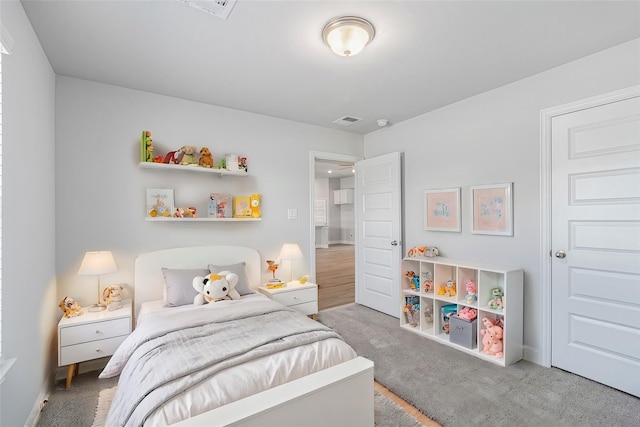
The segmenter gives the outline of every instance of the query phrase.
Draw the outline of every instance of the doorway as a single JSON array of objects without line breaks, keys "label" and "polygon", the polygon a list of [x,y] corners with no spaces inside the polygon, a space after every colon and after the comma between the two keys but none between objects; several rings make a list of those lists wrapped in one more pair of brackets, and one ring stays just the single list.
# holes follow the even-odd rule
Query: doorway
[{"label": "doorway", "polygon": [[312,152],[310,158],[311,201],[313,205],[314,217],[312,221],[310,259],[312,276],[318,285],[318,305],[320,310],[355,302],[355,228],[353,194],[355,181],[355,163],[359,158],[329,153]]}]

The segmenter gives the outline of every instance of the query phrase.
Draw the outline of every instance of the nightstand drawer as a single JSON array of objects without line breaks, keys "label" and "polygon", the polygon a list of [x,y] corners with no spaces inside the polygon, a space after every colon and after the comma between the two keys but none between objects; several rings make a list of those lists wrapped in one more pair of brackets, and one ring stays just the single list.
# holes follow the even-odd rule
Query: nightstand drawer
[{"label": "nightstand drawer", "polygon": [[313,288],[309,289],[305,289],[297,290],[289,292],[282,292],[273,294],[273,300],[278,302],[286,306],[291,306],[311,302],[317,302],[317,290]]},{"label": "nightstand drawer", "polygon": [[130,317],[95,322],[91,323],[65,327],[60,329],[60,347],[71,346],[77,344],[127,335],[130,333]]},{"label": "nightstand drawer", "polygon": [[127,337],[128,332],[125,332],[125,334],[121,336],[95,341],[63,347],[60,350],[60,355],[59,366],[62,366],[85,361],[104,357],[112,355],[118,347]]},{"label": "nightstand drawer", "polygon": [[299,304],[288,306],[291,308],[303,314],[308,316],[310,315],[314,315],[318,313],[318,306],[317,301],[312,301],[314,302],[310,302]]}]

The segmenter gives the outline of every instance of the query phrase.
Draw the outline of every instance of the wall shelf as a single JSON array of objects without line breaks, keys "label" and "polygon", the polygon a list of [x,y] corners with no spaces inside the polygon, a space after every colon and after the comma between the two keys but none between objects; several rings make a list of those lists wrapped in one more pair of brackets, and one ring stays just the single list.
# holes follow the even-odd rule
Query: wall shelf
[{"label": "wall shelf", "polygon": [[207,168],[194,165],[181,165],[161,163],[149,162],[140,162],[138,166],[141,168],[150,169],[158,169],[165,170],[169,169],[174,170],[179,170],[191,172],[208,173],[216,174],[222,176],[236,176],[245,177],[249,175],[247,172],[241,171],[232,171],[224,169],[214,168]]}]

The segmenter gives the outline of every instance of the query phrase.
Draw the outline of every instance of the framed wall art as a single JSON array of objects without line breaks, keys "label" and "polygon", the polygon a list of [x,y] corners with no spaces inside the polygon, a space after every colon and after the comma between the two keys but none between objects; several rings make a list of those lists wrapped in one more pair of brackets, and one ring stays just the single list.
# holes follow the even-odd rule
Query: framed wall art
[{"label": "framed wall art", "polygon": [[513,186],[512,182],[503,184],[471,186],[471,198],[473,211],[472,220],[472,233],[477,234],[481,234],[513,236],[513,206],[512,202],[513,196],[512,192]]},{"label": "framed wall art", "polygon": [[424,190],[424,229],[430,231],[438,231],[461,232],[461,211],[460,202],[461,188],[451,188],[449,189]]}]

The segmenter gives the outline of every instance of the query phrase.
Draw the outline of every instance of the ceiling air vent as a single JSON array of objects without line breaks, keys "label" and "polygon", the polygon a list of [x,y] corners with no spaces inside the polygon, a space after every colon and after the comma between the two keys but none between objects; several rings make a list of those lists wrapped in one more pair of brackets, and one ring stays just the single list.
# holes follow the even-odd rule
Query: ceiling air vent
[{"label": "ceiling air vent", "polygon": [[333,123],[339,124],[344,126],[348,126],[353,124],[362,120],[363,119],[349,116],[345,116],[333,121]]},{"label": "ceiling air vent", "polygon": [[190,6],[195,8],[206,12],[216,16],[225,20],[227,19],[237,0],[178,0],[181,2],[185,3]]}]

